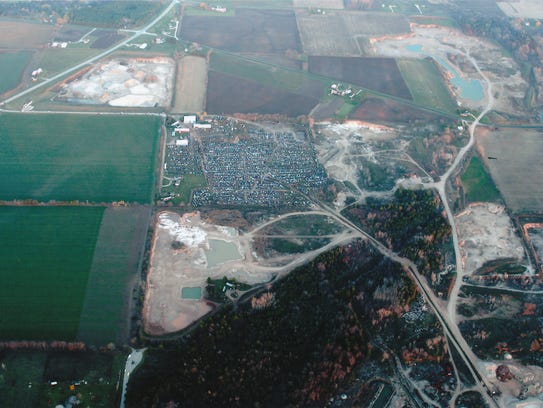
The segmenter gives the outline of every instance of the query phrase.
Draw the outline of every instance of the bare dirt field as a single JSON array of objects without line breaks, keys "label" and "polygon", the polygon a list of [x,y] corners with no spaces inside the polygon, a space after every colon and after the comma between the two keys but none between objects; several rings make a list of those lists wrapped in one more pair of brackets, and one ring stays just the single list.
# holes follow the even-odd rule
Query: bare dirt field
[{"label": "bare dirt field", "polygon": [[192,56],[186,56],[179,61],[177,65],[177,72],[175,92],[175,102],[171,112],[180,113],[200,112],[204,110],[205,97],[206,93],[207,75],[207,64],[204,58]]},{"label": "bare dirt field", "polygon": [[210,70],[208,77],[206,104],[206,111],[215,114],[251,113],[270,114],[282,114],[294,117],[307,114],[320,102],[317,98],[296,94],[251,80],[245,80],[238,77]]},{"label": "bare dirt field", "polygon": [[293,11],[277,10],[243,9],[236,9],[236,16],[184,16],[181,33],[184,40],[197,42],[212,47],[233,52],[266,53],[264,54],[284,53],[288,50],[301,51],[301,45],[296,24],[296,19]]},{"label": "bare dirt field", "polygon": [[434,113],[414,108],[408,105],[387,99],[375,98],[371,97],[364,100],[357,109],[352,112],[349,116],[350,119],[386,124],[411,123],[419,121],[433,121],[441,117]]},{"label": "bare dirt field", "polygon": [[343,0],[293,0],[293,6],[296,8],[307,8],[336,9],[343,9],[344,7]]},{"label": "bare dirt field", "polygon": [[[543,133],[533,129],[507,129],[491,131],[483,128],[477,135],[477,146],[496,185],[503,196],[509,208],[516,213],[543,213],[543,184],[540,177],[543,173],[543,162],[541,158],[543,154]],[[496,159],[488,159],[488,157],[496,157]]]},{"label": "bare dirt field", "polygon": [[[212,310],[212,306],[201,297],[197,299],[182,298],[182,288],[201,288],[203,294],[207,277],[218,278],[226,277],[250,284],[262,283],[271,280],[271,274],[254,266],[246,267],[246,262],[251,263],[253,259],[249,243],[240,237],[236,229],[209,224],[202,221],[199,213],[187,213],[182,216],[173,212],[160,212],[158,216],[151,251],[150,269],[148,275],[143,315],[145,331],[153,336],[177,331],[182,329]],[[211,247],[214,241],[221,241],[233,244],[237,249],[235,254],[219,254],[223,261],[218,260]]]},{"label": "bare dirt field", "polygon": [[361,86],[370,89],[402,98],[412,100],[411,94],[399,70],[395,59],[389,58],[361,58],[309,56],[309,71],[313,73],[338,79],[338,80]]},{"label": "bare dirt field", "polygon": [[111,106],[140,107],[169,106],[172,94],[173,64],[172,59],[161,57],[154,58],[114,59],[100,64],[73,81],[63,85],[57,98],[63,101],[85,104],[107,104]]},{"label": "bare dirt field", "polygon": [[[528,86],[520,74],[520,69],[513,59],[507,56],[499,46],[479,38],[468,36],[459,31],[445,27],[417,25],[412,25],[413,35],[375,39],[371,40],[373,55],[380,56],[411,58],[424,58],[431,57],[439,63],[439,67],[447,77],[451,77],[451,67],[463,80],[468,82],[481,80],[469,59],[471,57],[476,60],[480,68],[493,83],[493,88],[495,101],[494,110],[512,114],[525,114],[523,107],[523,99]],[[481,110],[485,102],[486,98],[473,99],[470,92],[465,95],[453,86],[452,81],[448,81],[450,91],[462,105]],[[444,63],[449,67],[444,69]]]},{"label": "bare dirt field", "polygon": [[2,34],[0,37],[0,48],[16,49],[37,48],[45,46],[49,41],[54,28],[52,25],[39,24],[23,22],[5,21],[0,21],[0,31]]},{"label": "bare dirt field", "polygon": [[409,33],[410,29],[407,19],[403,16],[386,13],[351,12],[330,12],[324,15],[320,14],[310,14],[306,11],[299,10],[297,14],[297,20],[304,50],[308,55],[341,56],[362,56],[366,51],[361,45],[361,39],[366,38]]},{"label": "bare dirt field", "polygon": [[464,269],[467,275],[472,274],[486,262],[499,259],[514,258],[520,261],[524,260],[525,254],[520,237],[516,235],[512,222],[503,206],[489,203],[477,203],[471,205],[465,210],[456,216],[456,222]]},{"label": "bare dirt field", "polygon": [[503,13],[512,18],[522,18],[539,19],[543,18],[543,9],[542,4],[540,0],[517,0],[513,1],[502,1],[497,2],[497,4]]}]

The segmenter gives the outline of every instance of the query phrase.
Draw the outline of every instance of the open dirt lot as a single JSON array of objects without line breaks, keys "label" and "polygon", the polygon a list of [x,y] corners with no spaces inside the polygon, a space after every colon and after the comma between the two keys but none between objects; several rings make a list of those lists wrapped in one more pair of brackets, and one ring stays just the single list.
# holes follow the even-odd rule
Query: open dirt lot
[{"label": "open dirt lot", "polygon": [[[513,212],[520,213],[528,212],[542,214],[543,210],[543,184],[540,177],[543,173],[543,162],[541,158],[543,154],[543,133],[536,130],[526,129],[494,130],[482,129],[477,135],[477,146],[494,181],[509,207]],[[488,156],[498,158],[495,160],[489,160]]]},{"label": "open dirt lot", "polygon": [[[145,332],[156,335],[179,331],[213,309],[204,299],[183,299],[181,295],[182,288],[191,287],[205,289],[207,277],[219,278],[226,276],[250,284],[254,284],[269,281],[272,276],[266,270],[250,264],[253,259],[250,244],[239,235],[236,229],[209,224],[202,221],[199,213],[187,213],[182,216],[172,212],[163,212],[158,215],[151,251],[150,268],[147,279],[147,288],[143,313]],[[229,242],[234,244],[238,252],[222,263],[211,262],[210,240]],[[171,246],[176,242],[178,250]]]},{"label": "open dirt lot", "polygon": [[356,85],[409,100],[412,99],[411,94],[399,70],[395,60],[391,58],[362,58],[309,56],[309,71],[320,75],[327,76]]},{"label": "open dirt lot", "polygon": [[525,256],[521,240],[515,233],[513,225],[503,206],[489,203],[479,203],[470,205],[467,209],[456,216],[456,223],[465,271],[467,275],[472,274],[486,262],[498,259],[509,258],[515,258],[521,261]]},{"label": "open dirt lot", "polygon": [[111,106],[140,107],[169,106],[172,94],[173,62],[170,58],[156,57],[153,58],[115,59],[99,64],[91,70],[75,80],[64,85],[59,94],[58,99],[69,102],[87,104],[107,104]]},{"label": "open dirt lot", "polygon": [[320,14],[310,14],[306,11],[299,10],[297,14],[297,20],[304,50],[308,55],[335,56],[360,56],[366,52],[363,45],[365,39],[387,35],[403,34],[411,32],[406,18],[402,16],[383,13],[351,12],[330,12],[324,15]]},{"label": "open dirt lot", "polygon": [[7,21],[0,21],[0,31],[2,34],[0,37],[0,48],[16,49],[37,48],[42,47],[49,42],[54,26],[50,25],[21,22]]},{"label": "open dirt lot", "polygon": [[296,94],[251,80],[244,80],[238,77],[210,70],[208,81],[206,103],[206,111],[215,114],[250,113],[271,114],[283,114],[292,117],[308,114],[319,102],[318,98]]},{"label": "open dirt lot", "polygon": [[171,112],[180,113],[184,113],[199,112],[204,111],[207,79],[207,64],[204,58],[192,56],[186,56],[179,61],[177,65],[177,72],[175,92],[175,102]]},{"label": "open dirt lot", "polygon": [[293,6],[296,8],[311,8],[313,9],[317,8],[326,9],[343,9],[344,7],[343,0],[293,0]]},{"label": "open dirt lot", "polygon": [[[498,111],[514,114],[523,114],[523,99],[528,86],[520,74],[520,69],[512,59],[504,54],[499,46],[475,37],[467,36],[459,31],[445,27],[412,25],[413,35],[391,38],[375,39],[371,41],[373,55],[380,56],[411,58],[425,58],[430,57],[439,62],[440,69],[444,72],[443,63],[455,70],[464,81],[476,81],[481,79],[471,63],[469,57],[475,59],[481,69],[492,82],[495,100],[494,109]],[[463,105],[476,109],[482,109],[486,99],[474,100],[464,96],[448,81],[451,92]],[[450,72],[446,70],[445,75],[451,77]]]},{"label": "open dirt lot", "polygon": [[292,11],[280,10],[236,9],[236,16],[184,16],[181,33],[184,40],[196,42],[212,47],[233,52],[263,53],[267,54],[278,53],[283,53],[288,50],[301,51],[301,46],[296,24],[296,19]]},{"label": "open dirt lot", "polygon": [[517,0],[511,1],[497,2],[497,4],[502,11],[509,17],[516,18],[522,18],[539,19],[543,18],[543,5],[540,0]]}]

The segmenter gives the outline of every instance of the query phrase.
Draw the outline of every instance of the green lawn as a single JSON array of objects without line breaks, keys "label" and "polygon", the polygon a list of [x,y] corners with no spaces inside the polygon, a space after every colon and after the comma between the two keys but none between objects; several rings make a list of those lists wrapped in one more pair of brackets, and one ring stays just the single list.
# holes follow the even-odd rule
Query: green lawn
[{"label": "green lawn", "polygon": [[19,52],[14,52],[0,53],[0,94],[16,87],[20,82],[23,71],[29,62],[32,56],[32,53],[28,51],[21,51]]},{"label": "green lawn", "polygon": [[123,200],[132,202],[149,203],[152,196],[156,150],[159,137],[159,118],[151,117],[104,116],[55,114],[44,115],[0,114],[0,200],[26,199],[68,201],[74,200],[96,202],[109,202]]},{"label": "green lawn", "polygon": [[81,316],[77,338],[85,343],[100,346],[112,342],[122,342],[124,333],[130,322],[130,317],[124,308],[130,294],[127,288],[130,279],[136,276],[140,255],[145,241],[150,215],[149,207],[138,206],[127,208],[117,207],[110,207],[105,210],[96,246]]},{"label": "green lawn", "polygon": [[72,340],[76,335],[96,241],[104,208],[100,207],[11,207],[1,206],[0,211],[0,258],[2,262],[0,268],[0,339],[59,339]]},{"label": "green lawn", "polygon": [[191,196],[192,190],[198,188],[204,188],[207,184],[204,175],[184,175],[183,180],[179,186],[180,187],[173,187],[176,194],[180,195],[173,200],[175,204],[185,203],[189,203]]},{"label": "green lawn", "polygon": [[461,180],[465,190],[466,197],[469,202],[477,202],[481,201],[486,202],[494,202],[500,200],[500,194],[491,178],[479,157],[473,156],[468,167],[462,176]]},{"label": "green lawn", "polygon": [[431,60],[427,59],[398,59],[397,62],[398,67],[410,91],[415,102],[451,113],[456,113],[456,105],[447,88],[437,68]]}]

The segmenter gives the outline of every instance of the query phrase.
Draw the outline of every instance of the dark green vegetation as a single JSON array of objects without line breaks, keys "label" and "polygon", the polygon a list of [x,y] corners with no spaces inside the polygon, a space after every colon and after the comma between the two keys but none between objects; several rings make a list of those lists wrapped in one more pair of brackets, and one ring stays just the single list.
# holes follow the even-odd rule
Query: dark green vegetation
[{"label": "dark green vegetation", "polygon": [[[12,408],[49,408],[66,402],[70,396],[77,395],[83,406],[112,408],[117,406],[115,388],[119,372],[124,363],[124,356],[119,352],[98,353],[94,352],[24,351],[0,351],[0,363],[6,368],[0,368],[0,406]],[[50,385],[49,381],[58,381],[56,386]],[[69,389],[70,385],[77,384],[73,391]]]},{"label": "dark green vegetation", "polygon": [[467,168],[461,178],[463,186],[465,190],[466,199],[470,202],[477,202],[481,201],[486,202],[495,202],[500,200],[500,194],[490,176],[486,170],[482,162],[478,156],[473,156]]},{"label": "dark green vegetation", "polygon": [[0,270],[0,279],[3,283],[0,287],[0,338],[5,339],[60,339],[71,340],[76,336],[96,241],[104,209],[96,207],[0,207],[0,256],[2,263]]},{"label": "dark green vegetation", "polygon": [[310,56],[308,60],[310,72],[316,74],[329,77],[383,93],[410,100],[411,94],[397,66],[395,59],[389,58],[364,58]]},{"label": "dark green vegetation", "polygon": [[462,288],[461,297],[466,300],[460,304],[458,311],[470,319],[462,322],[459,327],[467,342],[480,358],[502,359],[505,353],[509,353],[515,358],[526,364],[532,364],[539,365],[543,364],[543,337],[541,331],[541,320],[543,316],[543,304],[539,295],[521,293],[491,288],[466,286]]},{"label": "dark green vegetation", "polygon": [[32,55],[32,53],[27,51],[22,51],[18,52],[8,52],[0,53],[0,94],[11,89],[16,87],[20,81],[23,71],[29,62]]},{"label": "dark green vegetation", "polygon": [[40,200],[107,202],[122,200],[145,203],[150,202],[153,188],[155,159],[159,129],[159,119],[146,117],[97,116],[49,114],[30,117],[18,114],[0,114],[0,200],[20,200],[31,199]]},{"label": "dark green vegetation", "polygon": [[[396,310],[402,310],[402,306],[409,305],[416,296],[416,288],[397,265],[384,258],[362,242],[356,242],[348,246],[334,249],[294,271],[267,291],[254,296],[250,301],[238,304],[236,308],[228,306],[206,319],[181,343],[165,344],[165,349],[150,348],[143,364],[133,375],[129,388],[128,405],[132,407],[145,407],[170,401],[182,403],[186,407],[211,406],[258,406],[265,407],[290,406],[323,406],[331,395],[340,392],[357,373],[357,367],[368,359],[381,356],[380,351],[367,346],[373,334],[378,332],[383,339],[401,347],[395,339],[399,337],[402,329]],[[428,331],[417,335],[423,349]]]},{"label": "dark green vegetation", "polygon": [[451,96],[435,63],[432,59],[427,58],[425,59],[403,59],[397,60],[397,64],[400,71],[415,102],[419,104],[424,105],[452,113],[456,113],[456,104]]},{"label": "dark green vegetation", "polygon": [[101,346],[109,342],[122,343],[127,341],[131,315],[128,315],[128,308],[130,281],[136,278],[141,252],[145,242],[147,227],[150,216],[150,209],[146,207],[119,208],[109,207],[104,212],[92,263],[81,315],[77,338],[85,343]]},{"label": "dark green vegetation", "polygon": [[451,276],[438,277],[438,273],[444,270],[447,263],[447,246],[450,240],[450,227],[443,213],[443,209],[438,197],[432,191],[424,190],[415,191],[404,189],[399,189],[395,191],[393,200],[387,201],[368,199],[365,206],[356,205],[345,210],[345,215],[354,222],[360,225],[387,246],[401,255],[410,259],[416,264],[419,270],[428,280],[435,291],[446,297],[448,292]]},{"label": "dark green vegetation", "polygon": [[320,248],[328,244],[331,240],[328,238],[266,238],[263,243],[264,247],[263,252],[269,256],[271,255],[276,256],[286,254],[299,254]]},{"label": "dark green vegetation", "polygon": [[484,408],[489,407],[485,400],[483,396],[479,392],[473,391],[466,391],[457,397],[455,404],[455,406],[462,406],[468,408]]},{"label": "dark green vegetation", "polygon": [[235,279],[227,279],[227,277],[224,277],[220,279],[214,279],[208,278],[206,288],[206,298],[215,302],[227,302],[228,300],[227,294],[234,297],[238,297],[238,291],[248,291],[252,286],[245,283],[239,282]]}]

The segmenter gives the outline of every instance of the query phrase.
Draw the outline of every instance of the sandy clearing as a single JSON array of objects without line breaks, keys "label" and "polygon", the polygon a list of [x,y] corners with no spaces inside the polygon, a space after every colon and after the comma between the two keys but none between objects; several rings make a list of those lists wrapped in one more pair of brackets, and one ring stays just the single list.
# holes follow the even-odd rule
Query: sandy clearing
[{"label": "sandy clearing", "polygon": [[503,206],[489,203],[475,203],[456,216],[456,222],[465,274],[472,274],[486,262],[493,260],[507,258],[515,258],[521,261],[525,258],[524,249],[520,238],[516,235],[512,222]]}]

